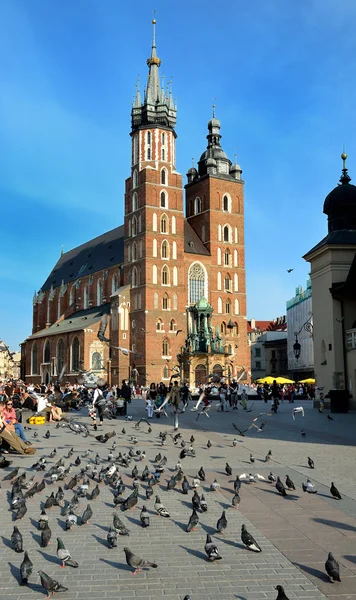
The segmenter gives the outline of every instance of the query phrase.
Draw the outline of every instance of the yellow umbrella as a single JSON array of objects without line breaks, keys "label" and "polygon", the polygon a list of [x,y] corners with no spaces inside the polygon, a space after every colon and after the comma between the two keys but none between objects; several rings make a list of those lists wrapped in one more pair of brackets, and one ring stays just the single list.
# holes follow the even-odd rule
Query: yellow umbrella
[{"label": "yellow umbrella", "polygon": [[308,378],[304,380],[300,380],[299,383],[311,384],[315,384],[316,382],[317,381],[313,378]]},{"label": "yellow umbrella", "polygon": [[276,378],[274,378],[270,376],[267,376],[263,378],[257,380],[258,383],[263,383],[272,384],[275,379]]},{"label": "yellow umbrella", "polygon": [[284,377],[277,377],[276,380],[277,383],[280,384],[290,384],[294,383],[294,381]]}]

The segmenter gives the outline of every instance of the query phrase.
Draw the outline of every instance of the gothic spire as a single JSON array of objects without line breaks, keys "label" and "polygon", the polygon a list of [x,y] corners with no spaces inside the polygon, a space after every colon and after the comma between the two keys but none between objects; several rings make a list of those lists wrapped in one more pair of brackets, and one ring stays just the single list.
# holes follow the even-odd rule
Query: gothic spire
[{"label": "gothic spire", "polygon": [[147,60],[147,64],[149,68],[148,81],[147,83],[146,98],[147,103],[151,104],[155,104],[159,101],[160,97],[160,92],[159,73],[158,69],[161,64],[161,60],[157,57],[156,46],[156,21],[154,18],[152,21],[152,45],[151,56]]}]

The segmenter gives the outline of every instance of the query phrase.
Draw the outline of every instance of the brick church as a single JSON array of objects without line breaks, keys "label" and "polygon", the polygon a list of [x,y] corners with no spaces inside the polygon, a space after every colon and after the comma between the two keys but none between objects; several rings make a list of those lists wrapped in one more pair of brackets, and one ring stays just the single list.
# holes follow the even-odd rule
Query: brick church
[{"label": "brick church", "polygon": [[[221,146],[220,121],[214,115],[208,124],[207,146],[195,167],[189,168],[185,188],[185,212],[183,208],[182,175],[176,171],[176,108],[172,95],[160,86],[159,69],[161,62],[156,52],[154,20],[151,57],[147,60],[148,80],[143,99],[138,88],[132,109],[131,136],[132,144],[130,177],[125,182],[124,224],[62,254],[40,290],[33,297],[33,331],[22,346],[22,375],[28,383],[54,380],[64,370],[64,381],[80,381],[85,371],[114,385],[125,378],[143,384],[162,381],[168,383],[172,372],[176,371],[192,386],[206,381],[209,373],[223,373],[230,378],[249,379],[250,361],[247,333],[244,243],[244,194],[241,167],[231,162]],[[106,342],[98,338],[99,327],[103,322],[103,315],[107,315]]]}]

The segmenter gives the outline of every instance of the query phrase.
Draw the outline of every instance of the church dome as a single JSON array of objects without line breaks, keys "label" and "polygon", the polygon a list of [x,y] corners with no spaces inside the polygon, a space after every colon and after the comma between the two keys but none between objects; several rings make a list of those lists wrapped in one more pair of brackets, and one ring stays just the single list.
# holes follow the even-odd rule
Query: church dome
[{"label": "church dome", "polygon": [[342,171],[342,175],[340,179],[340,183],[328,194],[324,202],[323,212],[328,216],[328,222],[329,232],[342,229],[356,229],[356,186],[349,183],[351,180],[346,167],[346,161],[347,155],[343,153],[340,157],[343,159],[344,165]]}]

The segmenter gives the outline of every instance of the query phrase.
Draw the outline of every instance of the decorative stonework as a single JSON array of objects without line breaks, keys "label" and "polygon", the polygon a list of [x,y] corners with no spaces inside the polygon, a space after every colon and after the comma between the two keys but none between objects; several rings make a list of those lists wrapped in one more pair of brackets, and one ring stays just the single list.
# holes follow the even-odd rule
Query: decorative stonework
[{"label": "decorative stonework", "polygon": [[51,301],[54,299],[56,290],[55,291],[55,287],[54,289],[52,284],[49,292],[48,300]]},{"label": "decorative stonework", "polygon": [[64,280],[63,279],[60,287],[60,297],[63,297],[66,292],[68,287],[67,284],[64,284]]}]

